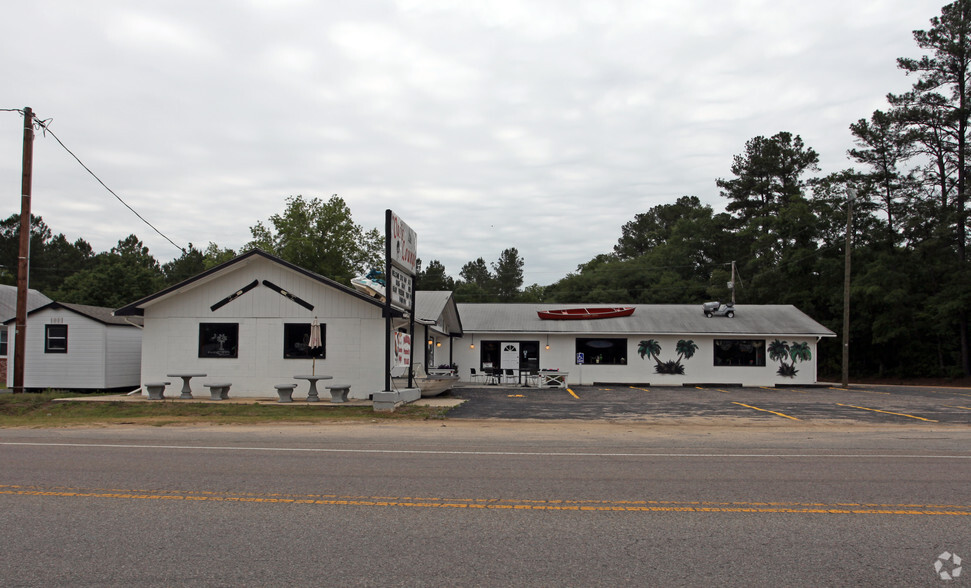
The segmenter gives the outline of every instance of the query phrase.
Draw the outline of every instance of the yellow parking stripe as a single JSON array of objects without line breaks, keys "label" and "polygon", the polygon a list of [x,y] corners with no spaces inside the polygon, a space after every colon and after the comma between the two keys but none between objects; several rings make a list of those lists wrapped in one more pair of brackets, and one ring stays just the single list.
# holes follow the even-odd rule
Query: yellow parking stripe
[{"label": "yellow parking stripe", "polygon": [[571,388],[567,388],[567,390],[575,399],[579,399],[579,395],[578,397]]},{"label": "yellow parking stripe", "polygon": [[755,410],[770,413],[775,415],[793,420],[800,420],[798,418],[778,412],[770,410],[760,408],[737,402],[732,402],[734,404]]},{"label": "yellow parking stripe", "polygon": [[851,405],[845,404],[837,403],[837,405],[875,412],[900,416],[911,418],[928,422],[938,422],[938,421],[904,413],[900,413],[870,408]]}]

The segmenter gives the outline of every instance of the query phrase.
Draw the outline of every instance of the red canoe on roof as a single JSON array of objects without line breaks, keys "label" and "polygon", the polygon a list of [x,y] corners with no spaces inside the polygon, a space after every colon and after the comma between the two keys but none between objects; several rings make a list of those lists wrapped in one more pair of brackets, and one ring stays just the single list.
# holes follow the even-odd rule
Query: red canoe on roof
[{"label": "red canoe on roof", "polygon": [[599,307],[597,308],[575,308],[539,311],[537,313],[540,319],[549,320],[582,320],[624,317],[632,315],[635,309],[634,307]]}]

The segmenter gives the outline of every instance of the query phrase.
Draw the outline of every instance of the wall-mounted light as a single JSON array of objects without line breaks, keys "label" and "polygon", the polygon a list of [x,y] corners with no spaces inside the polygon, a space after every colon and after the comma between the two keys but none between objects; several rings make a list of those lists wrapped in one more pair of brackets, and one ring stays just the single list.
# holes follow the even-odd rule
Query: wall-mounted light
[{"label": "wall-mounted light", "polygon": [[441,342],[437,342],[435,346],[440,348],[442,345],[442,343]]},{"label": "wall-mounted light", "polygon": [[549,333],[547,336],[547,340],[546,344],[545,349],[548,350],[550,349],[549,338]]},{"label": "wall-mounted light", "polygon": [[469,348],[473,350],[475,349],[474,339],[474,335],[472,335],[472,339]]},{"label": "wall-mounted light", "polygon": [[432,346],[434,342],[432,339],[428,339],[427,344],[430,346]]}]

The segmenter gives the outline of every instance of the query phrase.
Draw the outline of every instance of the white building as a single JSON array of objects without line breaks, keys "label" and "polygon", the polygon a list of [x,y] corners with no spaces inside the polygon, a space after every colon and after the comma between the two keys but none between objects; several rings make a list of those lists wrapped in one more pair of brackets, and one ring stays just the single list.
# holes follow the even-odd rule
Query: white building
[{"label": "white building", "polygon": [[[737,305],[734,317],[705,317],[701,305],[631,305],[633,313],[626,317],[576,320],[542,320],[537,312],[583,306],[562,304],[456,304],[450,292],[417,291],[412,360],[429,368],[457,363],[462,380],[480,382],[470,376],[473,368],[479,375],[488,369],[512,369],[518,379],[538,370],[559,370],[569,384],[619,383],[661,385],[714,384],[757,386],[816,383],[817,342],[836,335],[791,305]],[[168,374],[197,373],[207,376],[193,381],[197,393],[204,393],[203,382],[231,382],[233,396],[275,397],[275,385],[295,383],[294,376],[314,372],[333,376],[333,381],[351,385],[351,398],[366,398],[385,389],[385,367],[389,357],[384,303],[256,249],[179,284],[115,311],[118,316],[141,315],[144,319],[141,383],[176,380]],[[322,348],[310,349],[305,345],[314,318],[322,325]],[[410,318],[394,310],[391,330],[410,330]],[[305,382],[294,395],[303,395]]]},{"label": "white building", "polygon": [[484,304],[459,303],[458,308],[465,337],[453,342],[452,356],[463,379],[469,379],[471,367],[480,374],[487,368],[529,370],[556,369],[567,373],[568,384],[618,383],[652,385],[717,384],[755,386],[816,383],[817,379],[817,344],[822,337],[834,337],[834,333],[791,305],[737,305],[734,317],[705,317],[701,304],[679,305],[615,305],[633,307],[635,312],[627,317],[577,320],[546,320],[539,318],[538,311],[584,307],[580,304]]},{"label": "white building", "polygon": [[[8,339],[12,339],[15,332],[15,321],[10,322],[12,328],[7,325],[8,319],[16,318],[17,296],[18,287],[9,285],[0,285],[0,324],[0,361],[0,379],[7,382],[8,356]],[[38,291],[30,289],[27,296],[27,312],[51,302],[52,300]],[[12,353],[9,357],[13,358]],[[10,365],[12,370],[12,361]]]},{"label": "white building", "polygon": [[[58,389],[75,390],[130,390],[138,387],[141,356],[141,328],[123,318],[113,316],[110,308],[55,302],[51,302],[28,312],[24,364],[24,388],[32,390]],[[13,358],[16,342],[12,336],[8,342],[9,355]],[[14,369],[9,369],[7,375],[7,387],[13,387]],[[9,328],[16,324],[16,318],[11,318],[5,323]]]},{"label": "white building", "polygon": [[[144,320],[141,372],[142,383],[165,381],[182,384],[167,374],[196,373],[207,375],[191,381],[196,396],[207,393],[201,385],[207,382],[231,382],[230,396],[276,397],[275,384],[299,383],[293,397],[305,397],[310,384],[294,380],[294,376],[313,373],[333,376],[333,382],[351,385],[350,398],[365,398],[384,389],[386,347],[384,305],[377,300],[327,278],[301,268],[259,250],[252,250],[197,276],[117,310],[117,316],[140,315]],[[321,327],[322,347],[312,349],[308,347],[311,324],[316,317]],[[394,328],[406,324],[397,312]]]}]

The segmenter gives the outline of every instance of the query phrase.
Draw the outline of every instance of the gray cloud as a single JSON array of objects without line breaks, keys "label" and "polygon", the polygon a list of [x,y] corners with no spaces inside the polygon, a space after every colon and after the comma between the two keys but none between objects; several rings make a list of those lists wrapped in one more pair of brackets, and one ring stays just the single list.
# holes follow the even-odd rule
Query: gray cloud
[{"label": "gray cloud", "polygon": [[[249,240],[249,226],[282,210],[287,195],[342,196],[364,228],[383,226],[383,210],[391,207],[419,233],[419,256],[442,261],[454,276],[466,261],[482,256],[491,263],[505,247],[516,246],[526,261],[526,282],[550,283],[614,245],[623,224],[639,212],[689,193],[722,210],[715,179],[729,176],[731,160],[749,138],[785,130],[798,134],[821,155],[823,174],[850,166],[844,154],[852,145],[847,125],[883,106],[886,92],[904,90],[913,82],[896,69],[896,57],[919,54],[910,34],[940,12],[941,3],[927,0],[889,0],[879,3],[768,1],[607,2],[515,1],[485,3],[405,0],[355,2],[267,1],[145,2],[40,0],[7,7],[5,19],[31,25],[8,28],[0,43],[7,59],[2,108],[31,107],[103,180],[176,242],[239,247]],[[179,253],[108,195],[48,137],[35,140],[34,212],[70,238],[83,237],[101,251],[133,231],[164,261]],[[21,123],[12,112],[0,115],[0,185],[7,186],[7,215],[19,211]]]}]

